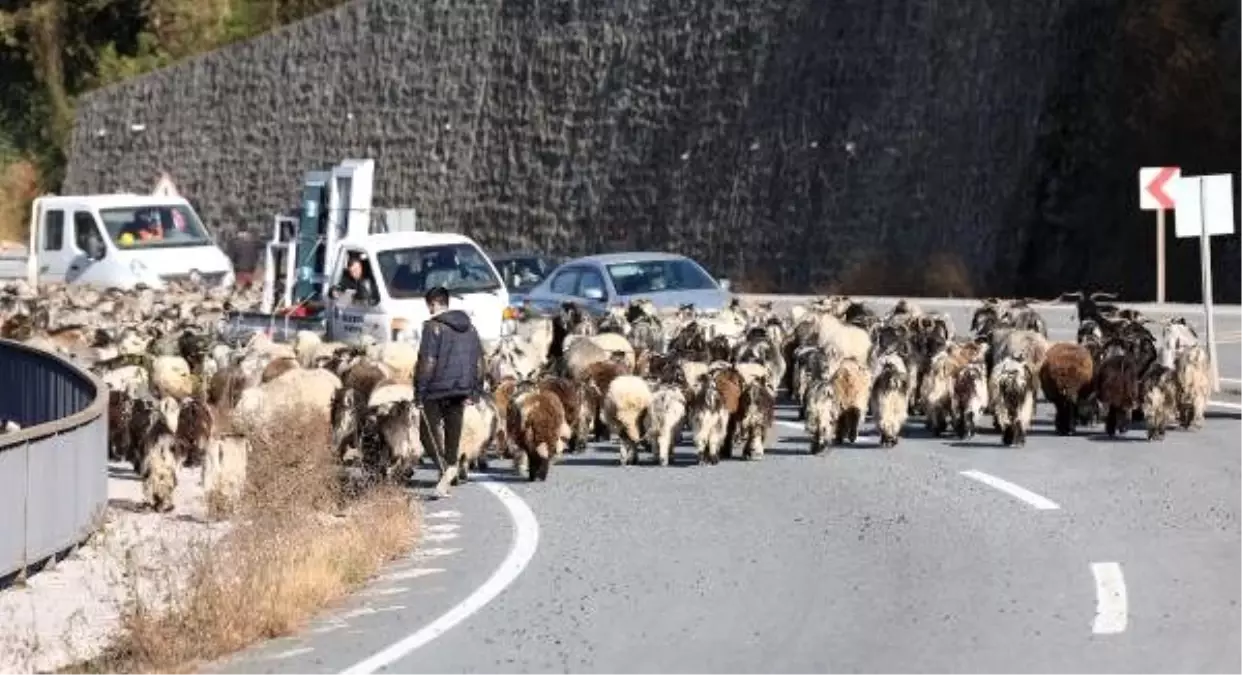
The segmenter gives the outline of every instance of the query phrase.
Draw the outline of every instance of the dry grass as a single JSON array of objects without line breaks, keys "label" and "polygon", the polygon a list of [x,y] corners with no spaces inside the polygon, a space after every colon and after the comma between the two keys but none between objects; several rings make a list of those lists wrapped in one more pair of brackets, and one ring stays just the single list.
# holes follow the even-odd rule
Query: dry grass
[{"label": "dry grass", "polygon": [[0,167],[0,241],[10,241],[24,244],[27,240],[27,222],[31,201],[39,194],[39,176],[34,164],[27,160],[17,160]]},{"label": "dry grass", "polygon": [[346,498],[328,442],[328,430],[320,415],[308,414],[284,422],[279,429],[253,439],[244,495],[235,508],[235,527],[214,545],[197,548],[192,555],[189,578],[158,607],[134,598],[122,613],[120,638],[103,657],[74,668],[113,672],[186,672],[201,662],[217,658],[261,640],[289,634],[320,609],[370,578],[384,564],[412,548],[417,532],[417,517],[410,496],[397,488],[375,488],[355,498]]}]

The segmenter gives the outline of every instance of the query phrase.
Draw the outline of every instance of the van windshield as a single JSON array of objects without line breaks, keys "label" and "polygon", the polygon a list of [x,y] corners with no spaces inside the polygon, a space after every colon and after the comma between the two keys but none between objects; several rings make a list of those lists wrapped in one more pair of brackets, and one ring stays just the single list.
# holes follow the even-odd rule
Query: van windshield
[{"label": "van windshield", "polygon": [[391,297],[396,298],[423,297],[428,290],[437,286],[443,286],[451,292],[463,293],[474,292],[489,292],[501,288],[501,283],[492,270],[487,259],[477,247],[462,243],[388,250],[376,254],[381,275]]},{"label": "van windshield", "polygon": [[213,243],[194,211],[184,205],[156,205],[148,206],[101,209],[100,213],[106,232],[119,249],[140,249],[208,245]]}]

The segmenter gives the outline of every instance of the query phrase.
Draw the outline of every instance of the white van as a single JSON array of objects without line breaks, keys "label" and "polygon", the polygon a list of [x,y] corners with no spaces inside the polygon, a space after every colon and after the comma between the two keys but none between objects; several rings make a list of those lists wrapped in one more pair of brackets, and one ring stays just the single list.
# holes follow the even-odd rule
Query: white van
[{"label": "white van", "polygon": [[32,206],[29,246],[11,249],[0,255],[0,279],[29,278],[33,281],[75,283],[128,289],[140,284],[159,289],[168,281],[193,278],[211,286],[231,286],[234,279],[232,263],[216,244],[185,198],[124,194],[76,196],[49,196],[36,199]]},{"label": "white van", "polygon": [[380,343],[396,341],[418,342],[423,324],[429,317],[425,302],[426,291],[441,285],[450,291],[450,308],[466,311],[485,345],[493,343],[512,327],[512,321],[506,321],[509,305],[508,292],[492,262],[472,239],[458,234],[422,232],[397,232],[373,235],[342,243],[331,278],[334,289],[340,283],[351,259],[362,258],[364,278],[370,278],[376,296],[369,302],[358,302],[349,294],[330,299],[328,303],[327,330],[329,339],[350,343],[367,334]]}]

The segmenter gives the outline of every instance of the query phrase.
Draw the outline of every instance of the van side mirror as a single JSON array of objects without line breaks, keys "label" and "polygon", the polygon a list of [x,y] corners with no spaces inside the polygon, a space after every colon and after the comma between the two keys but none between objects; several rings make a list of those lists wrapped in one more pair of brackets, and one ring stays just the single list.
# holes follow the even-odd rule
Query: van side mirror
[{"label": "van side mirror", "polygon": [[731,281],[727,278],[719,278],[717,281],[721,289],[727,292],[731,290]]}]

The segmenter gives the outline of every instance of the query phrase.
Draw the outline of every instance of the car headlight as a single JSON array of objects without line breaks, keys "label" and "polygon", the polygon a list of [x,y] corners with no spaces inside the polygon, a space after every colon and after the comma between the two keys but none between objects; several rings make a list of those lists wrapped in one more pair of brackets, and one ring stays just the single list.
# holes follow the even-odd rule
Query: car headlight
[{"label": "car headlight", "polygon": [[235,282],[235,275],[233,271],[229,269],[223,276],[221,280],[220,287],[223,288],[228,288],[233,286]]}]

